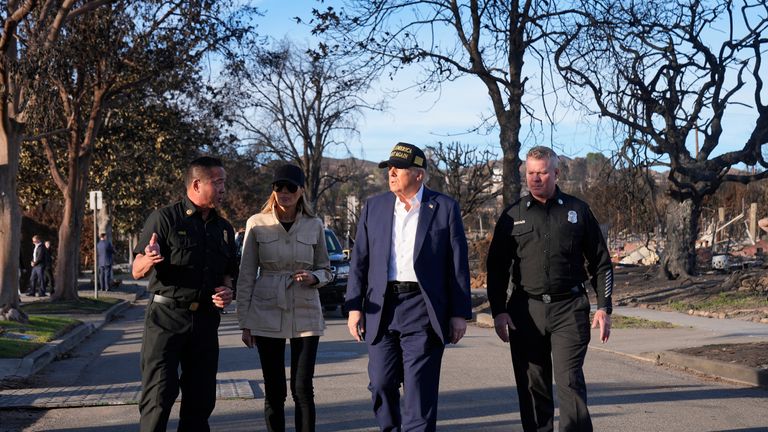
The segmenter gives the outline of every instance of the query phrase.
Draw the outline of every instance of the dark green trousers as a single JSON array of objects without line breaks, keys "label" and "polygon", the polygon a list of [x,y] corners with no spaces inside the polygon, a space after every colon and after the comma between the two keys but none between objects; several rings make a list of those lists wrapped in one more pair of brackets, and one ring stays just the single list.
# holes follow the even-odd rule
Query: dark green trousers
[{"label": "dark green trousers", "polygon": [[201,305],[197,311],[179,310],[164,304],[150,303],[147,310],[141,354],[142,393],[139,407],[141,415],[140,430],[144,432],[166,430],[171,409],[181,389],[182,397],[178,431],[209,431],[208,419],[214,408],[216,395],[216,377],[218,366],[218,329],[220,318],[218,310],[212,305]]},{"label": "dark green trousers", "polygon": [[588,298],[584,295],[567,300],[546,304],[523,295],[515,295],[510,304],[510,315],[516,328],[510,331],[510,346],[519,401],[522,426],[525,432],[553,432],[554,404],[552,378],[554,374],[560,411],[560,432],[589,432],[593,430],[587,406],[587,391],[582,367],[590,339],[589,313],[590,309]]}]

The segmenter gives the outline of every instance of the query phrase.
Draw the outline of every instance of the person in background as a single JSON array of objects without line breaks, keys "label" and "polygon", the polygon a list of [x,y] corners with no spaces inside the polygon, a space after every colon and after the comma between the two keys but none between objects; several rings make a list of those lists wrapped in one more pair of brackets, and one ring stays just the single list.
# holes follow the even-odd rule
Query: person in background
[{"label": "person in background", "polygon": [[97,259],[99,271],[99,286],[101,291],[109,291],[112,283],[112,271],[114,251],[113,245],[107,238],[106,233],[101,233],[99,242],[97,244]]},{"label": "person in background", "polygon": [[243,342],[248,348],[257,348],[261,364],[265,388],[264,415],[268,432],[281,432],[286,430],[284,408],[287,395],[284,359],[286,340],[290,342],[290,390],[295,403],[295,431],[310,432],[315,430],[316,417],[313,383],[314,372],[319,340],[324,331],[324,323],[318,289],[331,280],[330,265],[322,221],[313,214],[304,195],[305,174],[298,166],[287,164],[278,167],[274,174],[271,194],[261,211],[248,219],[238,282],[238,316]]},{"label": "person in background", "polygon": [[141,432],[165,431],[173,405],[181,389],[182,397],[179,413],[178,431],[210,431],[208,420],[215,406],[219,347],[218,341],[219,311],[232,301],[232,276],[236,271],[234,231],[230,223],[217,213],[225,194],[226,171],[218,158],[203,156],[189,163],[185,178],[186,194],[182,200],[170,206],[155,210],[146,221],[136,248],[132,274],[135,279],[150,276],[148,288],[150,301],[147,307],[141,353],[142,394],[139,403]]},{"label": "person in background", "polygon": [[46,251],[45,281],[46,286],[51,294],[54,294],[55,288],[55,284],[53,275],[54,259],[51,243],[48,239],[44,243]]},{"label": "person in background", "polygon": [[[522,427],[525,432],[540,432],[553,431],[554,407],[552,375],[556,381],[559,406],[560,431],[591,432],[593,428],[587,405],[587,390],[583,372],[583,365],[590,339],[590,305],[584,285],[589,276],[597,297],[597,310],[591,327],[600,327],[600,340],[604,343],[608,341],[611,325],[613,274],[609,251],[597,221],[586,203],[561,191],[556,183],[559,172],[557,155],[552,149],[539,146],[529,150],[525,164],[527,184],[530,194],[518,200],[503,211],[497,223],[487,257],[487,292],[497,335],[504,342],[509,343],[518,395]],[[514,291],[509,296],[508,289],[511,285]]]},{"label": "person in background", "polygon": [[35,296],[46,297],[45,282],[45,271],[47,259],[46,249],[39,235],[34,235],[32,239],[34,246],[31,264],[31,268],[30,286],[28,295],[33,297]]}]

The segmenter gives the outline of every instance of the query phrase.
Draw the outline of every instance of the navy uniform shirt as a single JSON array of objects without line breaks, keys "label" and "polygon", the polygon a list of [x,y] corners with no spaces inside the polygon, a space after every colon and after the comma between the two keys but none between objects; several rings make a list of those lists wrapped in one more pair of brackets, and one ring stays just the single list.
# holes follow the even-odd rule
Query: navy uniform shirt
[{"label": "navy uniform shirt", "polygon": [[609,252],[598,223],[586,203],[574,197],[561,192],[558,186],[554,197],[543,204],[529,195],[520,199],[504,210],[497,223],[487,258],[487,283],[488,297],[493,316],[505,312],[508,299],[507,286],[535,295],[566,293],[590,278],[591,284],[597,295],[598,306],[611,313],[611,296],[613,285],[613,275]]},{"label": "navy uniform shirt", "polygon": [[233,226],[213,209],[209,210],[208,219],[204,221],[200,213],[186,195],[183,200],[173,205],[156,210],[148,217],[141,234],[135,253],[143,253],[153,233],[157,233],[161,253],[164,258],[162,262],[155,264],[151,273],[148,288],[150,292],[185,302],[199,301],[209,298],[214,292],[214,288],[223,285],[224,277],[235,275],[237,270],[235,242]]}]

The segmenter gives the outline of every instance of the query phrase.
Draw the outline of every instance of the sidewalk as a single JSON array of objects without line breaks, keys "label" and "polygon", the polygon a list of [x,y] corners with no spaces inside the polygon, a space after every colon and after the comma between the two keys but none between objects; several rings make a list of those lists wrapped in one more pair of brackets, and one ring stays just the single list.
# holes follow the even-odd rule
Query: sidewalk
[{"label": "sidewalk", "polygon": [[[99,292],[99,296],[118,298],[122,300],[103,313],[95,314],[60,315],[81,321],[82,323],[61,337],[48,343],[43,347],[34,351],[21,359],[0,359],[0,381],[9,378],[24,379],[36,373],[53,361],[59,356],[68,352],[77,346],[88,337],[99,330],[126,309],[146,292],[146,282],[140,281],[122,285],[116,290],[105,292]],[[89,279],[81,278],[78,280],[80,297],[93,296],[93,290]],[[32,297],[22,294],[21,296],[22,304],[46,300],[51,297]]]},{"label": "sidewalk", "polygon": [[[612,311],[616,315],[640,318],[657,321],[666,321],[678,327],[670,329],[613,329],[609,341],[604,344],[593,338],[590,344],[590,349],[608,352],[640,360],[692,370],[708,375],[753,386],[768,386],[768,369],[759,369],[680,354],[670,350],[716,344],[748,343],[768,341],[768,325],[734,319],[718,319],[687,315],[682,313],[630,307],[617,307]],[[478,322],[492,327],[493,321],[490,315],[480,313],[477,318]]]}]

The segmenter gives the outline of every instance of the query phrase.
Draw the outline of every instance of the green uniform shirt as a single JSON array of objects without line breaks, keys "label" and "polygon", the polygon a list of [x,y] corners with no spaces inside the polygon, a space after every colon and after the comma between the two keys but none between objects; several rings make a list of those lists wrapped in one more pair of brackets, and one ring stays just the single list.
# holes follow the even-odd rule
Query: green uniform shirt
[{"label": "green uniform shirt", "polygon": [[488,296],[493,316],[506,312],[506,304],[509,299],[507,289],[511,282],[513,290],[521,290],[534,295],[567,293],[573,287],[581,284],[590,277],[591,284],[597,295],[598,307],[611,312],[611,295],[613,287],[613,275],[609,252],[598,223],[586,203],[574,197],[561,192],[558,186],[554,197],[543,204],[529,195],[520,199],[504,210],[497,223],[487,258],[487,284]]},{"label": "green uniform shirt", "polygon": [[160,250],[164,260],[154,266],[150,276],[149,287],[150,292],[185,302],[199,301],[209,298],[214,292],[214,288],[222,285],[225,276],[235,276],[237,268],[235,239],[233,227],[212,208],[209,213],[208,219],[204,221],[200,213],[186,195],[183,200],[172,205],[154,211],[146,221],[134,253],[142,253],[148,244],[153,233],[157,233]]}]

